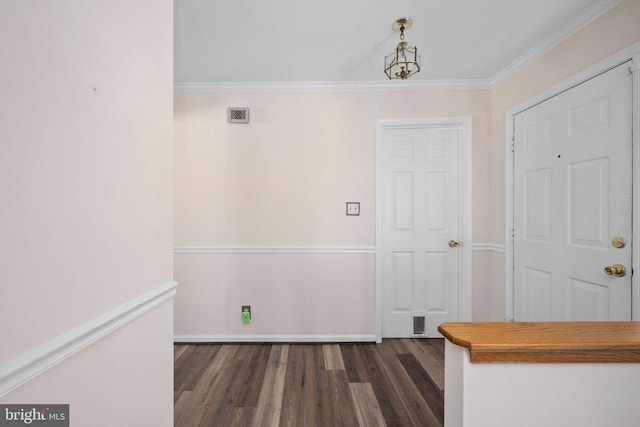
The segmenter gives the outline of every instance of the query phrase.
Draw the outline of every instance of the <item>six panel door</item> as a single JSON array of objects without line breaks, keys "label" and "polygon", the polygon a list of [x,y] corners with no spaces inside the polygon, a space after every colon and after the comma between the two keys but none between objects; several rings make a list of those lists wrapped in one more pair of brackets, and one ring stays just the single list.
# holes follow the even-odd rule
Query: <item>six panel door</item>
[{"label": "six panel door", "polygon": [[[588,321],[631,320],[632,156],[632,80],[626,63],[528,109],[515,117],[514,171],[514,312],[516,321]],[[625,275],[619,266],[627,268]]]},{"label": "six panel door", "polygon": [[424,336],[440,337],[437,328],[443,321],[458,321],[459,265],[459,248],[450,246],[449,242],[459,240],[458,153],[458,128],[417,127],[413,128],[391,128],[383,130],[382,165],[382,273],[383,293],[382,337],[405,337],[414,336],[414,318],[425,318],[427,327]]}]

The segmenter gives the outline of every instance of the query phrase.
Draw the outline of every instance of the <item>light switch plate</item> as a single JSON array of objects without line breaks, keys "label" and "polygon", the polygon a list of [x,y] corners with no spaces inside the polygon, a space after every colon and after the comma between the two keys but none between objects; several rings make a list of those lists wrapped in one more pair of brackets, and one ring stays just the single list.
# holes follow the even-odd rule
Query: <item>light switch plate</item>
[{"label": "light switch plate", "polygon": [[359,216],[360,214],[360,202],[347,202],[346,205],[346,215],[351,216]]}]

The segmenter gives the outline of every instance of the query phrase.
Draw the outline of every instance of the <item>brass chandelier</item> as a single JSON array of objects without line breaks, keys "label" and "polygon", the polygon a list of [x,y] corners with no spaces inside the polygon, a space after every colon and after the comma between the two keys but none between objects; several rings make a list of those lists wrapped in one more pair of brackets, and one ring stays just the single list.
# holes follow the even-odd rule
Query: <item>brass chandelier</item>
[{"label": "brass chandelier", "polygon": [[400,33],[400,41],[397,45],[394,51],[385,56],[385,73],[389,79],[400,79],[404,80],[420,71],[420,57],[417,52],[417,47],[411,46],[404,39],[404,31],[412,26],[413,22],[411,18],[406,17],[396,20],[392,25],[393,30]]}]

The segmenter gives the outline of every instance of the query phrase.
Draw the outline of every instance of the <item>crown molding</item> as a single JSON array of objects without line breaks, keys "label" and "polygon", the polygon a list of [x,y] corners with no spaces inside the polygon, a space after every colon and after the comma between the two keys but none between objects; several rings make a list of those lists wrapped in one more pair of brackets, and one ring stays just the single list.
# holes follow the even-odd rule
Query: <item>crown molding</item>
[{"label": "crown molding", "polygon": [[318,81],[296,82],[174,82],[174,92],[179,93],[253,92],[383,92],[433,90],[491,90],[512,77],[518,72],[593,21],[623,1],[621,0],[610,0],[603,3],[598,3],[564,24],[560,30],[539,43],[512,62],[489,79],[429,80],[385,81]]},{"label": "crown molding", "polygon": [[525,67],[543,55],[599,17],[611,9],[619,4],[623,0],[609,0],[608,2],[596,4],[595,6],[586,10],[569,21],[564,24],[560,30],[544,40],[541,41],[514,61],[494,75],[490,80],[490,86],[493,88],[510,78]]},{"label": "crown molding", "polygon": [[403,91],[434,90],[491,90],[491,80],[476,79],[478,80],[424,80],[402,81],[367,81],[359,82],[353,81],[337,82],[174,82],[174,89],[175,93],[205,93],[228,92],[380,92]]}]

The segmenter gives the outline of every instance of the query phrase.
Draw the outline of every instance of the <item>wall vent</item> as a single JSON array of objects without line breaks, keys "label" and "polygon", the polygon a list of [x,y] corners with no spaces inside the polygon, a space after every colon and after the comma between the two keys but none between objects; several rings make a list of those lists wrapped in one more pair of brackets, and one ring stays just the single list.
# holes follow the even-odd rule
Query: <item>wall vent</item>
[{"label": "wall vent", "polygon": [[413,319],[413,334],[425,334],[426,330],[426,321],[425,316],[414,316]]},{"label": "wall vent", "polygon": [[249,108],[245,107],[229,107],[227,110],[227,118],[229,123],[249,123]]}]

